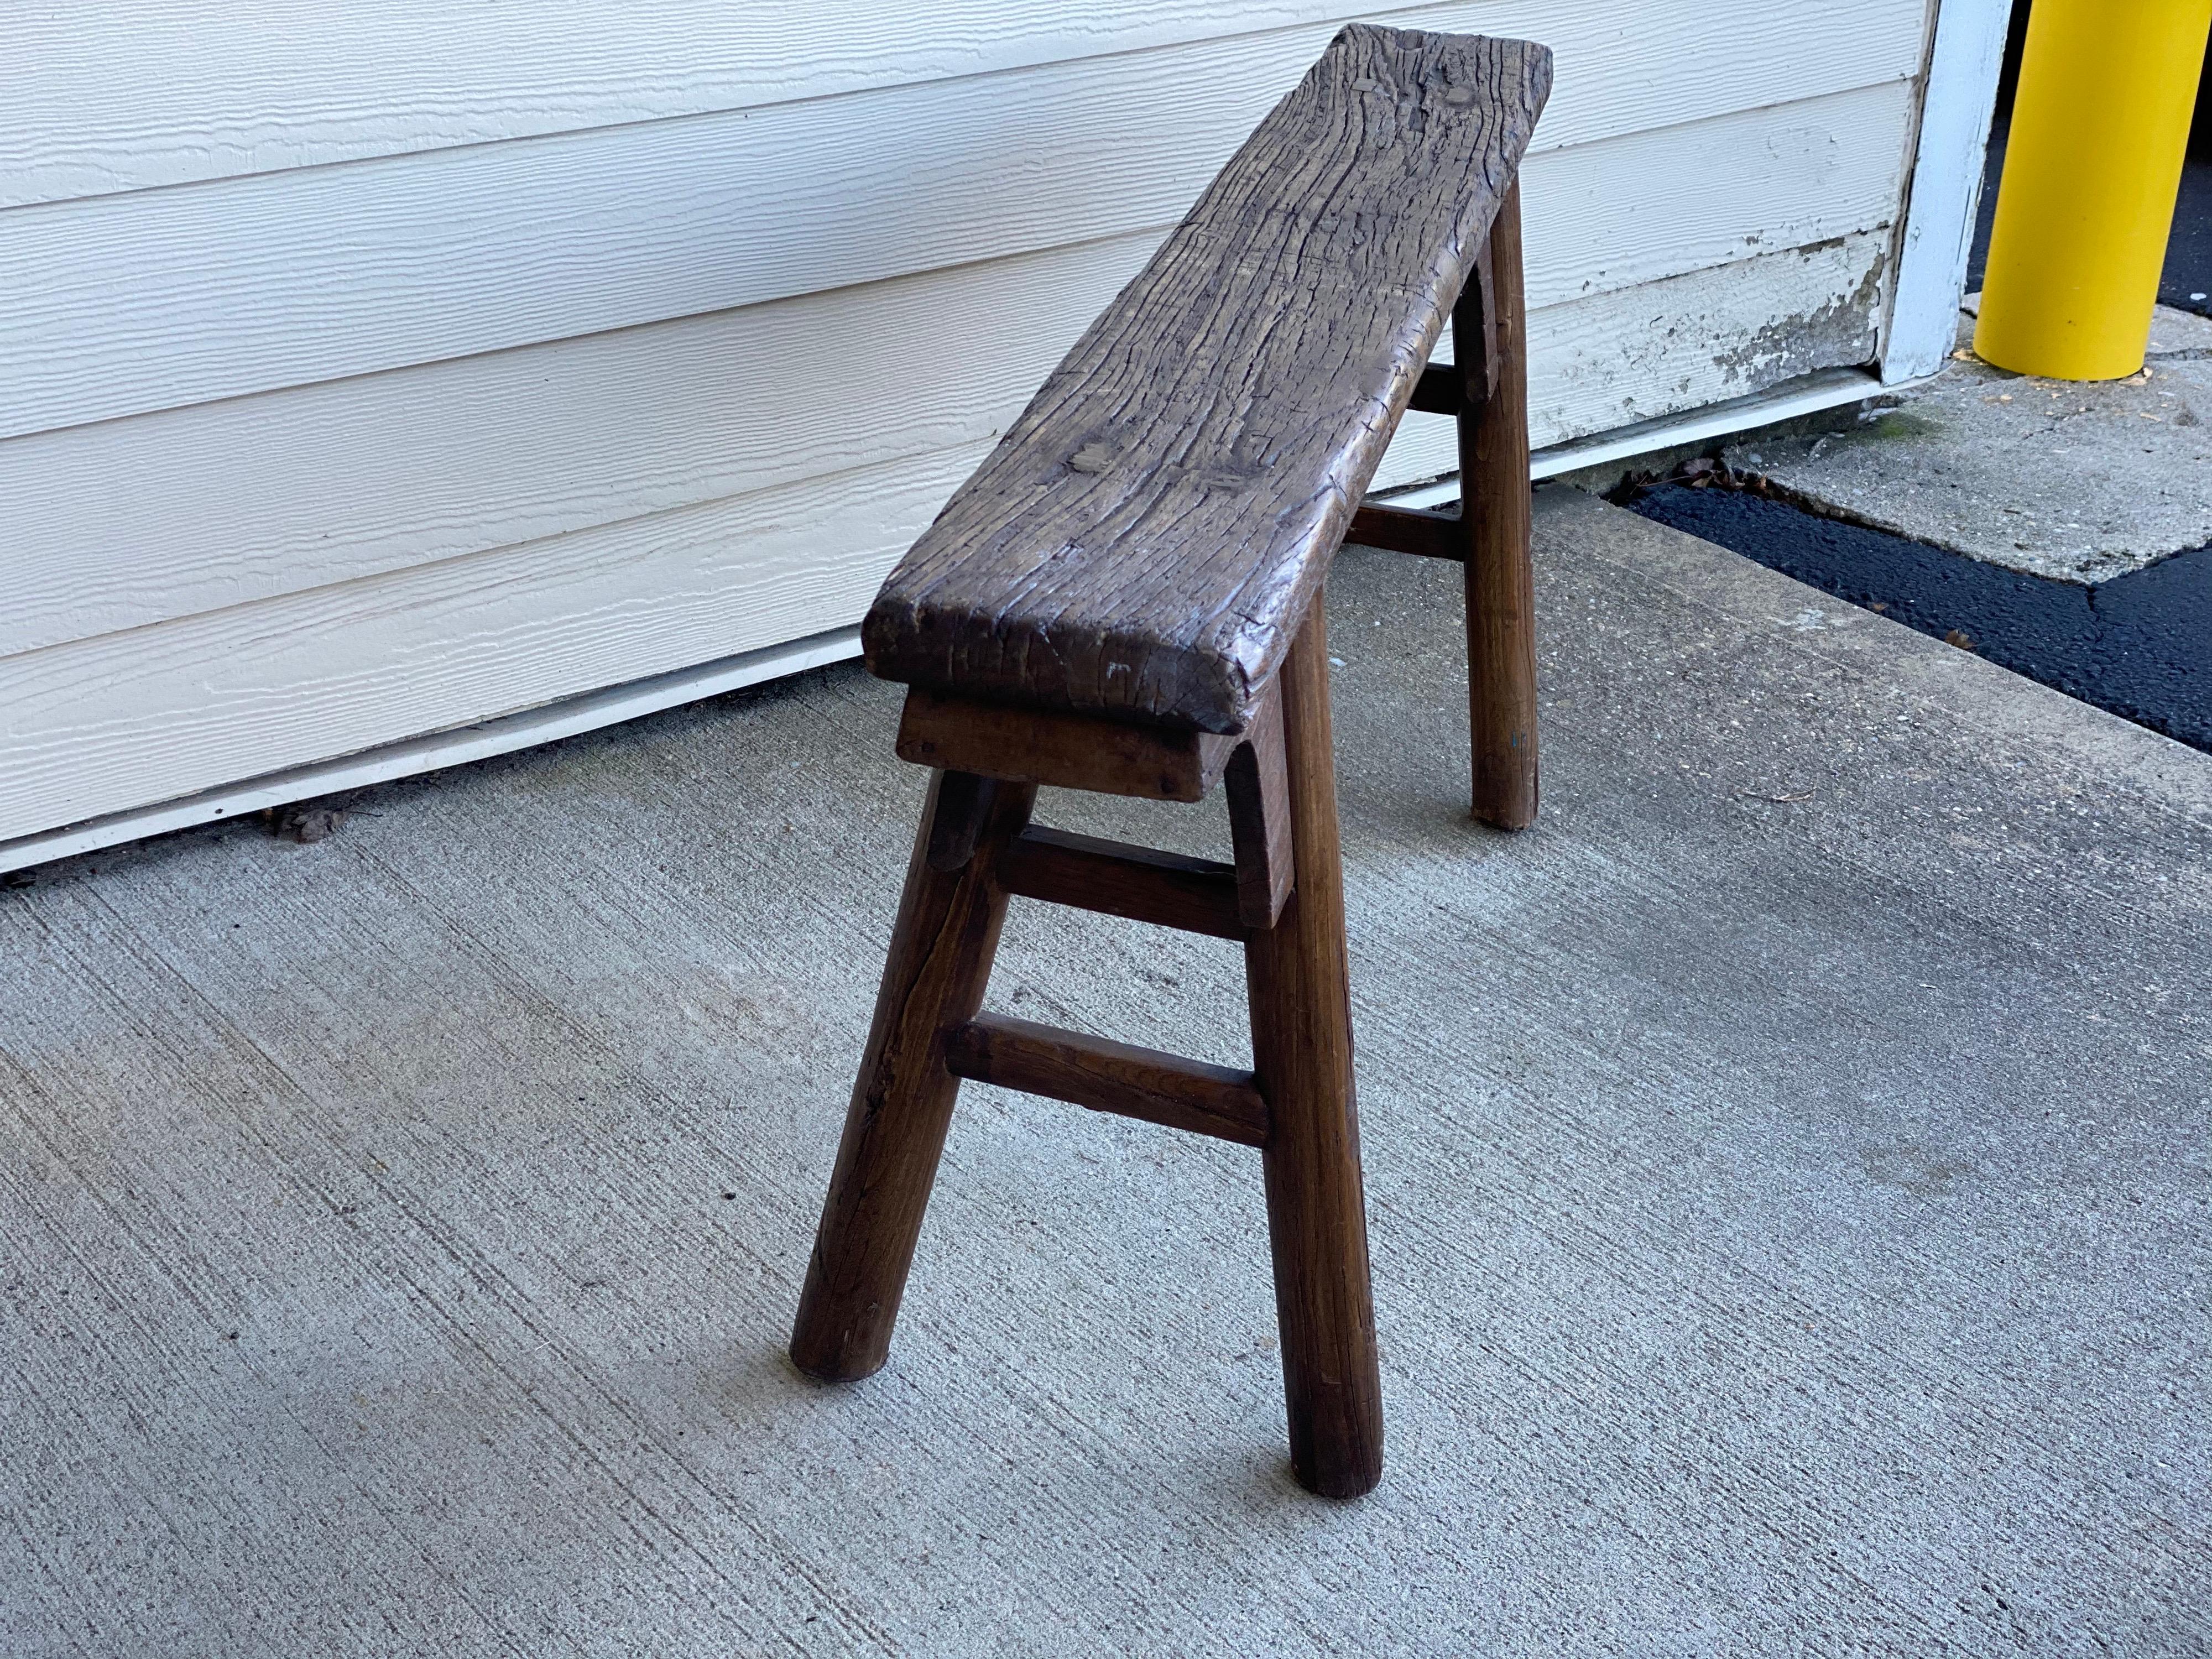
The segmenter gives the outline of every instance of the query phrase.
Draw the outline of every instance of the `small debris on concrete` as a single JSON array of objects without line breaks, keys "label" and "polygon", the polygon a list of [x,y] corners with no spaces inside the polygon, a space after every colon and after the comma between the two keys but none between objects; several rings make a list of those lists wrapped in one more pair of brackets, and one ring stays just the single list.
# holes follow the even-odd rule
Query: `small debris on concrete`
[{"label": "small debris on concrete", "polygon": [[269,808],[257,815],[272,836],[278,839],[301,844],[313,844],[331,837],[349,814],[349,797],[331,796]]}]

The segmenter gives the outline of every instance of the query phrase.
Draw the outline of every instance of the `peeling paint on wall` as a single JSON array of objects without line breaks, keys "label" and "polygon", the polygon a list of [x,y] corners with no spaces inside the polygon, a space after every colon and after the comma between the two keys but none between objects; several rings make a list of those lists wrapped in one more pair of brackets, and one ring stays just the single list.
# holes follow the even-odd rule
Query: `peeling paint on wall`
[{"label": "peeling paint on wall", "polygon": [[1872,363],[1884,304],[1888,226],[1857,234],[1770,253],[1643,287],[1629,305],[1614,295],[1602,308],[1581,301],[1543,308],[1530,317],[1532,441],[1537,447],[1758,391],[1818,369]]},{"label": "peeling paint on wall", "polygon": [[[1756,390],[1780,380],[1820,368],[1870,362],[1875,353],[1882,297],[1882,268],[1869,267],[1850,294],[1835,296],[1814,307],[1775,319],[1736,346],[1717,354],[1716,365],[1741,379],[1745,391]],[[1808,246],[1794,252],[1808,258],[1824,248]]]}]

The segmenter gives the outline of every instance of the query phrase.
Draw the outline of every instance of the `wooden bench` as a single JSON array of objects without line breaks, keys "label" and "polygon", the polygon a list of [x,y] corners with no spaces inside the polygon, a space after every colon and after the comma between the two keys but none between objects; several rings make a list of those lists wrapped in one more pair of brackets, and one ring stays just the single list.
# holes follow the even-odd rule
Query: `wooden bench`
[{"label": "wooden bench", "polygon": [[[1536,812],[1536,759],[1517,167],[1550,87],[1550,53],[1528,42],[1353,27],[1344,29],[1065,361],[885,583],[862,630],[869,669],[909,686],[896,752],[934,769],[877,1006],[798,1314],[792,1358],[815,1377],[855,1379],[883,1364],[960,1079],[975,1079],[1230,1139],[1261,1152],[1295,1470],[1313,1491],[1357,1496],[1380,1479],[1382,1432],[1358,1140],[1322,586],[1345,538],[1465,563],[1476,816],[1517,830]],[[1238,1072],[981,1011],[1009,896],[1050,901],[1240,941],[1246,950],[1254,1066]],[[1030,823],[1039,784],[1194,802],[1224,782],[1234,863],[1190,859],[1060,832]],[[1383,449],[1407,408],[1457,416],[1464,501],[1456,514],[1361,505]],[[1458,362],[1428,362],[1449,317]]]}]

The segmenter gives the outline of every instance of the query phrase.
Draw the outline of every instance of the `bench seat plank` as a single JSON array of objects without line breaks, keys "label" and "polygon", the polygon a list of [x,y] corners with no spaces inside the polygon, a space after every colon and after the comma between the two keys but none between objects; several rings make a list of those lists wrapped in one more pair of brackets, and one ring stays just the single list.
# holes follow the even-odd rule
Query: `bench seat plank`
[{"label": "bench seat plank", "polygon": [[883,678],[981,697],[1224,733],[1243,730],[1321,582],[1511,184],[1551,85],[1550,52],[1532,42],[1351,26],[1341,32],[1304,80],[1268,116],[1139,274],[1082,337],[992,453],[888,579],[862,629],[869,668]]}]

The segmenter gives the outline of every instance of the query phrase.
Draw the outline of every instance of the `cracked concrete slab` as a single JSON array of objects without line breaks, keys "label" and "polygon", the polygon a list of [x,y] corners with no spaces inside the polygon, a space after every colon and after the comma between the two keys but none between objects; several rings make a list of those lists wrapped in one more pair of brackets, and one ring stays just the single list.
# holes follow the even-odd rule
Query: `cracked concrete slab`
[{"label": "cracked concrete slab", "polygon": [[[1346,1506],[1310,1498],[1288,1479],[1257,1153],[978,1085],[963,1091],[890,1365],[862,1385],[813,1387],[782,1356],[925,782],[890,754],[900,694],[846,665],[481,765],[366,792],[333,835],[307,846],[232,824],[76,860],[0,902],[0,1651],[12,1659],[456,1659],[524,1655],[1373,1656],[2203,1654],[2212,1637],[2212,760],[1714,547],[1585,496],[1546,491],[1537,514],[1545,817],[1518,838],[1468,823],[1459,569],[1347,549],[1329,589],[1360,1096],[1390,1449],[1381,1490]],[[1246,990],[1233,945],[1017,903],[991,1006],[1236,1063]],[[1048,793],[1047,821],[1218,855],[1224,813]]]},{"label": "cracked concrete slab", "polygon": [[1972,357],[1971,312],[1960,325],[1959,353],[1935,382],[1838,416],[1833,430],[1753,438],[1728,448],[1723,458],[1737,469],[1765,475],[1778,493],[1814,509],[2037,575],[2093,585],[2212,541],[2212,320],[2163,307],[2157,309],[2145,374],[2119,382],[2073,383],[2015,375]]}]

